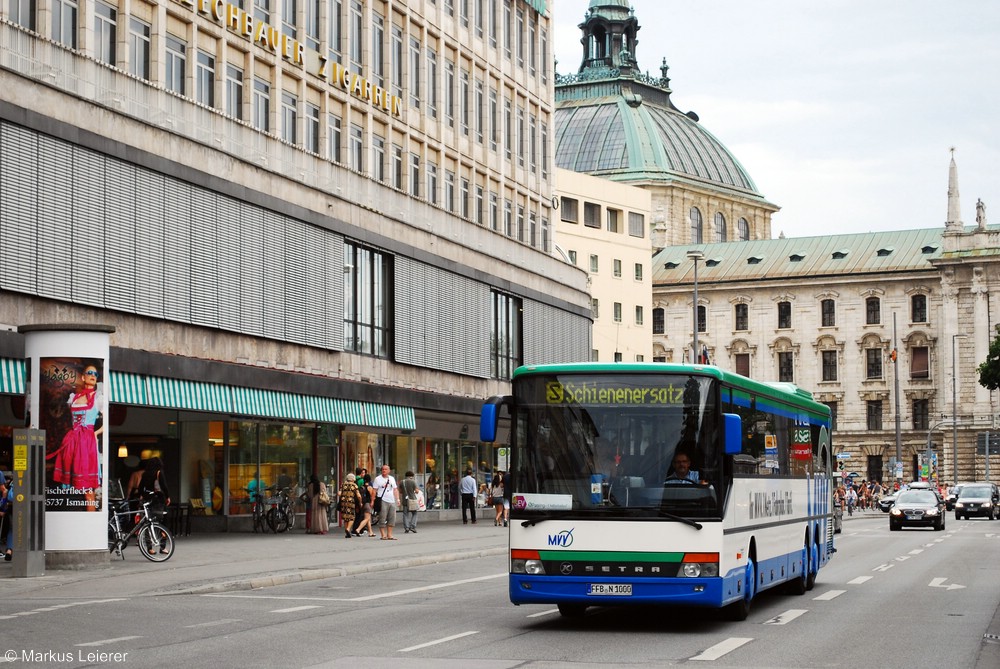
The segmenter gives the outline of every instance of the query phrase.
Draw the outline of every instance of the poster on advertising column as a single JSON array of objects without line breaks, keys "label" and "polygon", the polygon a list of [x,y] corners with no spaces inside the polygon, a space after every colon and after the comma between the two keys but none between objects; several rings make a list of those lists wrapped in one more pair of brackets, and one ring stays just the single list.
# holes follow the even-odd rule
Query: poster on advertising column
[{"label": "poster on advertising column", "polygon": [[106,407],[103,360],[95,358],[59,357],[40,357],[39,362],[39,425],[46,433],[46,510],[54,512],[97,512],[102,510],[103,455],[101,434],[104,430],[104,418]]}]

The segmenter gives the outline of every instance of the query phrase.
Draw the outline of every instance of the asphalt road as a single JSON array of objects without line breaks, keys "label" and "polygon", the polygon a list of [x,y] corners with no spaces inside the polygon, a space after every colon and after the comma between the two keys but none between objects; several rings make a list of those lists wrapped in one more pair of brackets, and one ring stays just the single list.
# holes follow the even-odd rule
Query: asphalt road
[{"label": "asphalt road", "polygon": [[886,515],[847,522],[832,563],[820,573],[815,589],[803,596],[763,593],[746,622],[727,622],[713,612],[655,608],[631,609],[594,607],[581,619],[562,618],[551,605],[513,606],[507,601],[506,559],[492,556],[289,584],[249,591],[155,596],[81,596],[79,586],[64,598],[57,592],[0,598],[0,664],[6,650],[11,666],[54,667],[109,666],[138,667],[348,667],[465,668],[713,665],[723,667],[968,667],[995,668],[994,662],[983,664],[984,635],[996,617],[1000,593],[1000,522],[949,519],[946,531],[916,530],[889,533]]}]

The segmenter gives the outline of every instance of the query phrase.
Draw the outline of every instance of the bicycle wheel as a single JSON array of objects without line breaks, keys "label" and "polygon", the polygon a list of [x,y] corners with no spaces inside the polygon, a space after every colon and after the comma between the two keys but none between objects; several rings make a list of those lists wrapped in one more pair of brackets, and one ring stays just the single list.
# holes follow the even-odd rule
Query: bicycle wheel
[{"label": "bicycle wheel", "polygon": [[174,540],[168,529],[159,523],[154,522],[146,525],[138,531],[137,540],[140,551],[145,558],[151,561],[160,562],[167,560],[172,556],[174,549]]},{"label": "bicycle wheel", "polygon": [[265,515],[259,503],[253,507],[253,533],[265,533],[267,530],[267,525]]},{"label": "bicycle wheel", "polygon": [[286,508],[286,515],[288,519],[287,530],[293,530],[295,526],[295,517],[296,517],[294,505],[289,504]]},{"label": "bicycle wheel", "polygon": [[267,519],[268,525],[274,533],[282,533],[288,530],[288,518],[283,508],[279,507],[273,507],[267,511]]}]

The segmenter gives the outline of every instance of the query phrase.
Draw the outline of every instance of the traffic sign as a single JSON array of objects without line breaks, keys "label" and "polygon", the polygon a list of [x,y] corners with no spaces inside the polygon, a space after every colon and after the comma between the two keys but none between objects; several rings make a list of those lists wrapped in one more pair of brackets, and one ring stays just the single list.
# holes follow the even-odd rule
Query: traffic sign
[{"label": "traffic sign", "polygon": [[841,460],[847,460],[851,458],[851,454],[846,452],[843,452],[836,454],[836,459]]},{"label": "traffic sign", "polygon": [[977,455],[986,455],[986,444],[987,434],[989,437],[989,447],[990,455],[1000,455],[1000,432],[982,432],[977,434]]}]

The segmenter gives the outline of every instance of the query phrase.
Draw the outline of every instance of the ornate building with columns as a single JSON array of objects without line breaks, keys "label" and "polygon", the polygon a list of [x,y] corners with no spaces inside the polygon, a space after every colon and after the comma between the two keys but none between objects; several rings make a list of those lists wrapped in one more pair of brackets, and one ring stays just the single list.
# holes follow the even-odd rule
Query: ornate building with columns
[{"label": "ornate building with columns", "polygon": [[[976,435],[996,430],[997,394],[979,386],[976,368],[985,359],[1000,316],[1000,227],[987,225],[984,204],[977,202],[975,226],[962,223],[956,163],[952,157],[949,169],[947,220],[943,227],[859,234],[673,246],[656,253],[653,260],[653,359],[670,362],[689,359],[697,321],[699,348],[704,347],[711,363],[761,380],[793,382],[832,407],[835,418],[835,448],[844,455],[845,470],[884,481],[895,478],[897,447],[904,481],[920,476],[925,465],[943,482],[985,479],[987,460],[976,452]],[[697,268],[697,307],[694,303],[695,267],[688,251],[703,252]],[[989,461],[990,479],[1000,481],[1000,456]]]}]

